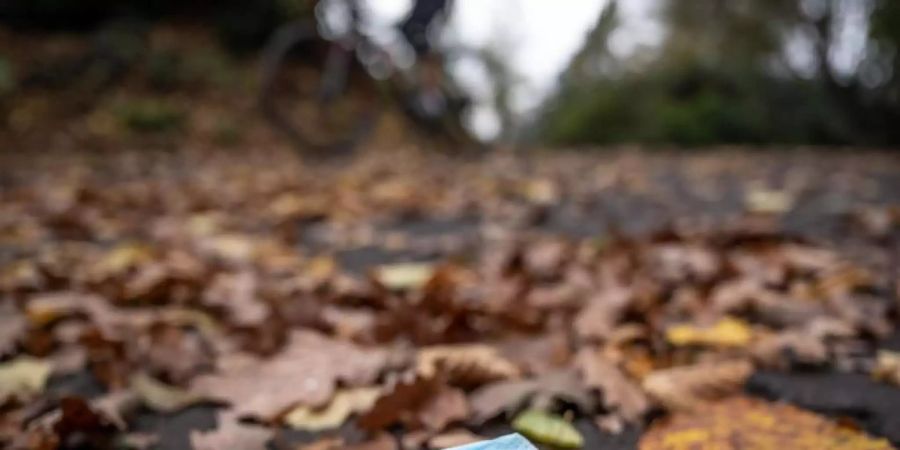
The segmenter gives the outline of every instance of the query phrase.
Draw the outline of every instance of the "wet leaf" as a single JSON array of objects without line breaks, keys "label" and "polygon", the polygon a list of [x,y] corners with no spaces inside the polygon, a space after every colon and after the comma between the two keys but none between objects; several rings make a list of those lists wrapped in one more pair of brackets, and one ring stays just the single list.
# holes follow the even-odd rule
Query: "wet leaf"
[{"label": "wet leaf", "polygon": [[560,416],[537,410],[528,410],[518,415],[512,422],[513,428],[527,437],[537,442],[561,448],[581,448],[584,444],[584,439],[574,426]]}]

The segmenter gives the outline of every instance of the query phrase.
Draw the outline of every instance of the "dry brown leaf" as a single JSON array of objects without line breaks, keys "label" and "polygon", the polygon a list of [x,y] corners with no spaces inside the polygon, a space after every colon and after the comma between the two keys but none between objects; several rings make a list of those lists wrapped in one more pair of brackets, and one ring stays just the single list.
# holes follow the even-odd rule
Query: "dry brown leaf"
[{"label": "dry brown leaf", "polygon": [[745,397],[736,397],[708,405],[701,410],[677,414],[667,420],[658,421],[641,437],[638,448],[644,450],[710,449],[735,450],[752,448],[767,449],[796,449],[800,450],[843,449],[888,450],[892,448],[887,440],[872,438],[854,429],[786,404],[769,402]]},{"label": "dry brown leaf", "polygon": [[110,420],[92,407],[83,399],[76,397],[65,397],[60,400],[60,408],[58,416],[51,426],[56,435],[60,448],[110,448],[113,441],[116,436],[116,428]]},{"label": "dry brown leaf", "polygon": [[449,387],[442,387],[438,392],[424,403],[419,409],[418,416],[418,420],[424,428],[431,430],[438,431],[444,430],[447,426],[453,423],[459,422],[467,418],[469,411],[469,406],[465,393],[460,389]]},{"label": "dry brown leaf", "polygon": [[514,338],[500,342],[497,346],[501,354],[506,358],[522,368],[524,372],[533,375],[539,375],[558,370],[571,360],[571,351],[569,347],[569,338],[565,331],[531,337]]},{"label": "dry brown leaf", "polygon": [[652,373],[643,380],[642,387],[649,397],[663,406],[671,410],[690,410],[704,407],[708,402],[740,391],[753,370],[752,364],[743,360],[736,360],[712,363],[705,363],[689,366],[684,366],[661,370]]},{"label": "dry brown leaf", "polygon": [[804,364],[822,364],[828,359],[828,349],[823,338],[802,330],[789,330],[770,335],[765,335],[751,345],[751,353],[758,363],[767,367],[789,369],[791,363],[795,361]]},{"label": "dry brown leaf", "polygon": [[270,316],[271,312],[270,306],[259,298],[258,294],[259,284],[258,275],[251,271],[247,270],[235,273],[223,273],[214,278],[202,296],[206,305],[223,308],[227,313],[229,321],[238,326],[254,327],[263,325]]},{"label": "dry brown leaf", "polygon": [[428,442],[430,448],[439,449],[445,449],[453,447],[461,446],[481,441],[485,439],[481,436],[475,434],[468,430],[460,428],[447,431],[430,438]]},{"label": "dry brown leaf", "polygon": [[427,379],[419,377],[413,377],[408,380],[401,380],[379,398],[371,409],[359,418],[359,425],[366,430],[380,430],[397,423],[401,423],[412,429],[422,428],[423,423],[420,413],[426,406],[431,405],[434,400],[445,388],[439,379]]},{"label": "dry brown leaf", "polygon": [[534,378],[524,380],[496,382],[479,388],[470,395],[470,404],[472,412],[469,422],[476,425],[481,424],[505,412],[512,412],[529,403],[537,408],[548,407],[554,400],[561,400],[577,405],[584,413],[594,410],[595,402],[589,389],[581,380],[579,375],[571,371],[558,371]]},{"label": "dry brown leaf", "polygon": [[424,378],[432,378],[439,375],[445,379],[451,384],[466,387],[474,387],[490,382],[519,377],[520,371],[516,365],[504,358],[496,348],[483,344],[467,344],[465,345],[441,346],[426,347],[420,350],[417,355],[416,370],[418,375]]},{"label": "dry brown leaf", "polygon": [[348,343],[330,339],[314,332],[306,331],[296,331],[291,334],[289,342],[282,351],[271,358],[239,357],[225,360],[225,365],[215,374],[199,376],[192,384],[192,391],[209,398],[220,399],[230,403],[238,414],[266,418],[270,418],[298,404],[314,407],[324,406],[332,397],[338,381],[350,386],[360,386],[372,383],[389,361],[388,352],[383,349],[365,348]]},{"label": "dry brown leaf", "polygon": [[648,399],[639,386],[632,381],[612,362],[605,358],[598,349],[582,348],[576,356],[575,363],[586,385],[600,391],[603,405],[609,410],[613,411],[627,421],[633,423],[638,423],[650,407]]},{"label": "dry brown leaf", "polygon": [[3,357],[12,352],[17,346],[25,333],[28,324],[24,316],[16,311],[0,311],[0,357]]},{"label": "dry brown leaf", "polygon": [[581,339],[589,341],[604,341],[609,337],[629,306],[633,295],[630,289],[620,286],[610,285],[605,287],[598,294],[589,299],[587,304],[578,315],[575,320],[574,327],[577,334]]}]

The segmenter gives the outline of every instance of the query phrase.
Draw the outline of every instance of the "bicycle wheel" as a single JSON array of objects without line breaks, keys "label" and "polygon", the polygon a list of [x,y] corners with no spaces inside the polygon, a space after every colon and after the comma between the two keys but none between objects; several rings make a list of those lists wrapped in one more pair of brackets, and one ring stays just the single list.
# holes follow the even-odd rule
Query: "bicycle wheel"
[{"label": "bicycle wheel", "polygon": [[313,23],[287,25],[275,33],[263,52],[260,104],[270,123],[287,137],[299,150],[323,153],[347,152],[359,145],[373,129],[381,109],[377,86],[359,65],[352,50],[319,38]]}]

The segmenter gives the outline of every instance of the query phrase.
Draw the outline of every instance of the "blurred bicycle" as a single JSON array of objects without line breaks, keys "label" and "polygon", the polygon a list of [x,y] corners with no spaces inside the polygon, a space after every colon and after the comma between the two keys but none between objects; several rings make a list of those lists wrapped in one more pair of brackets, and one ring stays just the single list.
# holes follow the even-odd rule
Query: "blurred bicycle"
[{"label": "blurred bicycle", "polygon": [[345,153],[354,149],[370,135],[387,105],[394,103],[417,132],[456,148],[478,147],[477,142],[463,126],[462,119],[469,102],[450,84],[445,72],[445,64],[452,52],[431,50],[428,35],[436,18],[448,9],[448,0],[419,0],[399,28],[416,53],[416,62],[408,69],[399,69],[390,53],[362,31],[363,17],[357,0],[321,1],[316,8],[317,20],[301,21],[285,25],[274,33],[263,52],[260,104],[267,119],[300,150],[321,153]]}]

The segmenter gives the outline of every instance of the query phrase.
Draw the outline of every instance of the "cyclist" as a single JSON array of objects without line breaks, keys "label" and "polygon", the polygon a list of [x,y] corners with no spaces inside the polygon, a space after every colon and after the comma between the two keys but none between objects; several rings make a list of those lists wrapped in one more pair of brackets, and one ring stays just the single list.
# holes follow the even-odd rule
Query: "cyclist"
[{"label": "cyclist", "polygon": [[411,107],[415,109],[418,116],[431,119],[436,119],[442,117],[449,106],[448,102],[441,57],[433,51],[430,40],[436,24],[442,23],[451,9],[452,0],[416,0],[408,15],[397,25],[400,31],[415,53],[417,58],[416,75],[420,89]]}]

